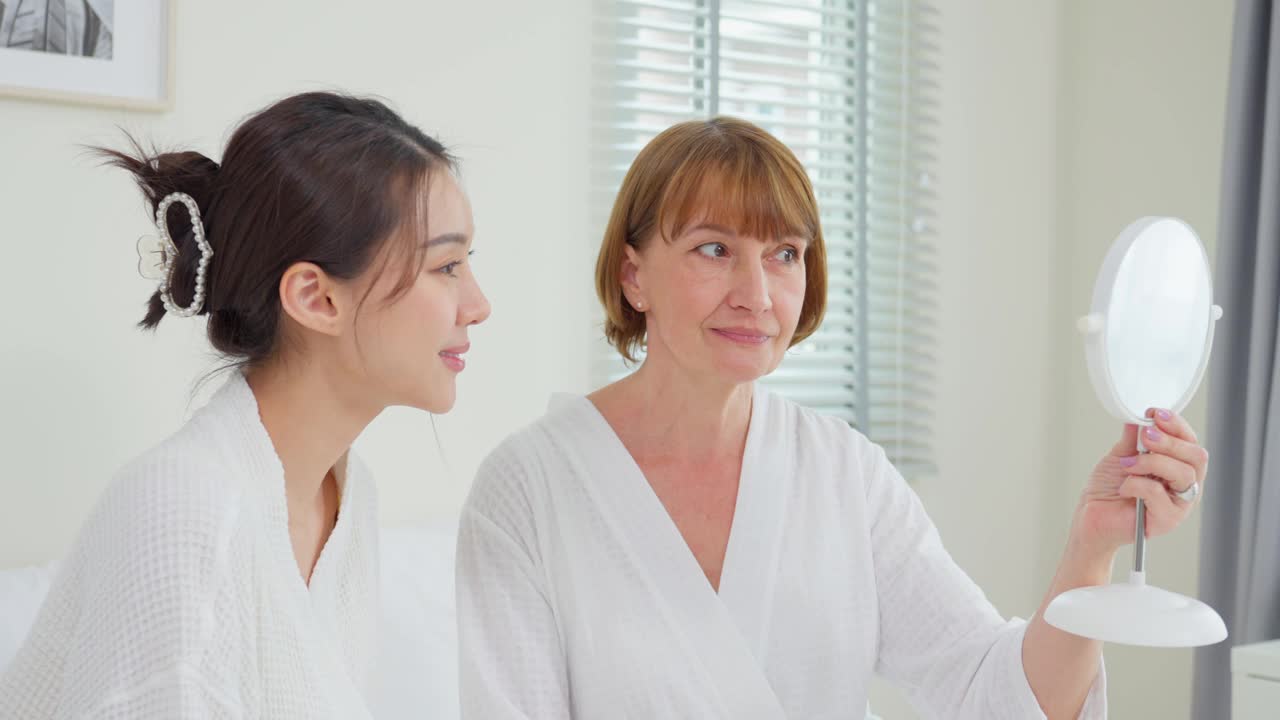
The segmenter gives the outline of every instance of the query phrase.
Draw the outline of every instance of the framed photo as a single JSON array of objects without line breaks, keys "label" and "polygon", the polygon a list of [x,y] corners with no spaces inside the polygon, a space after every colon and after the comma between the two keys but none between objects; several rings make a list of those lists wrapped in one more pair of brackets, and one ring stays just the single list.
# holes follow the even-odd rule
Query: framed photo
[{"label": "framed photo", "polygon": [[172,101],[174,41],[173,22],[174,6],[167,0],[0,0],[0,95],[158,111],[169,109]]}]

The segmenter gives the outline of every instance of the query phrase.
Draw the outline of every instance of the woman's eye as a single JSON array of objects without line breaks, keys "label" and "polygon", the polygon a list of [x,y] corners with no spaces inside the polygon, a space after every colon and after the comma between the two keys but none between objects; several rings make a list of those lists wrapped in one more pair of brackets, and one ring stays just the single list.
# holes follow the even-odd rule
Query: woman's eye
[{"label": "woman's eye", "polygon": [[[464,259],[451,262],[440,268],[438,271],[444,274],[452,277],[456,277],[455,272],[458,267],[465,263]],[[473,250],[468,252],[467,257],[473,256],[475,251]]]},{"label": "woman's eye", "polygon": [[799,260],[799,253],[793,248],[785,248],[777,253],[776,257],[786,264],[792,264]]},{"label": "woman's eye", "polygon": [[722,243],[714,242],[712,243],[707,243],[697,247],[696,251],[705,256],[711,258],[718,258],[727,257],[728,253],[727,247]]}]

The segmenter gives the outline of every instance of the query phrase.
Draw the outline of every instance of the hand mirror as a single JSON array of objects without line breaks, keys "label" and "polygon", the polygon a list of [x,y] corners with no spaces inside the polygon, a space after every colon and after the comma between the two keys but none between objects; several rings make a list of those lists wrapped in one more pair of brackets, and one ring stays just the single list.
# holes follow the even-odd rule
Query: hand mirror
[{"label": "hand mirror", "polygon": [[[1145,415],[1148,408],[1166,408],[1180,413],[1195,393],[1207,367],[1215,321],[1222,316],[1221,308],[1212,303],[1212,280],[1206,252],[1192,228],[1174,217],[1145,217],[1126,227],[1108,252],[1094,288],[1091,311],[1077,323],[1084,340],[1088,371],[1098,397],[1109,413],[1124,422],[1144,426],[1153,424]],[[1211,607],[1199,601],[1145,583],[1145,508],[1142,500],[1137,500],[1134,565],[1127,582],[1071,590],[1056,597],[1044,612],[1047,623],[1073,634],[1105,641],[1147,646],[1186,647],[1217,643],[1228,635],[1222,619]],[[1146,452],[1139,432],[1138,452]]]}]

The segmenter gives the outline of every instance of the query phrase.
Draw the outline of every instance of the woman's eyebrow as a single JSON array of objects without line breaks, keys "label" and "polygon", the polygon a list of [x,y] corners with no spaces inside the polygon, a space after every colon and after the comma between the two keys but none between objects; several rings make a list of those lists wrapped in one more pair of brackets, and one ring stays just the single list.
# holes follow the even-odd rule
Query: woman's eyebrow
[{"label": "woman's eyebrow", "polygon": [[456,243],[464,245],[467,243],[468,239],[466,235],[462,233],[446,233],[428,240],[423,246],[429,248],[450,243]]}]

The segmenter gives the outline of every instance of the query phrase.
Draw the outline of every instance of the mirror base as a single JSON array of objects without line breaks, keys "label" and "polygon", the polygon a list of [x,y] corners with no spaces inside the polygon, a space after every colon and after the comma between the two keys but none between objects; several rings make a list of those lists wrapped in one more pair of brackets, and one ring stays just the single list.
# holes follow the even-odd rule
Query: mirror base
[{"label": "mirror base", "polygon": [[1154,647],[1195,647],[1217,643],[1227,638],[1227,630],[1221,617],[1204,602],[1146,584],[1144,573],[1133,572],[1128,582],[1095,587],[1079,588],[1065,592],[1052,600],[1043,617],[1049,624],[1070,633],[1107,642]]}]

